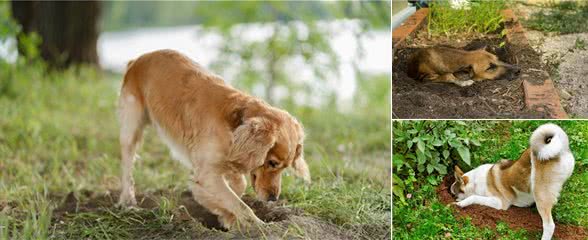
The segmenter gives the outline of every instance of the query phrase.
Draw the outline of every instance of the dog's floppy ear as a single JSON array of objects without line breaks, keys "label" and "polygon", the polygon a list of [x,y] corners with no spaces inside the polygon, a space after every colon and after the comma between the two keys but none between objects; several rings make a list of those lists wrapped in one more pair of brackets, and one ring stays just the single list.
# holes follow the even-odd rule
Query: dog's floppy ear
[{"label": "dog's floppy ear", "polygon": [[263,165],[268,152],[274,145],[276,141],[276,132],[274,124],[268,119],[261,117],[255,117],[244,120],[242,124],[233,131],[232,145],[228,156],[229,161],[235,164],[240,165],[244,168],[248,169],[252,169],[257,167]]},{"label": "dog's floppy ear", "polygon": [[307,164],[303,156],[303,146],[302,144],[298,144],[296,148],[296,151],[294,160],[292,164],[292,167],[294,171],[294,174],[309,183],[311,182],[310,172]]}]

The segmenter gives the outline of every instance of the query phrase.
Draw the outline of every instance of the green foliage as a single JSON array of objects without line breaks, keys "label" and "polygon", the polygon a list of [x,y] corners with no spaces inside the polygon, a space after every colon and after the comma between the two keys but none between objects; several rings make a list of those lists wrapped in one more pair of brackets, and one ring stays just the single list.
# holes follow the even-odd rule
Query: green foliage
[{"label": "green foliage", "polygon": [[505,224],[498,223],[496,232],[489,228],[479,228],[466,218],[458,219],[453,215],[453,210],[439,202],[436,196],[435,188],[431,185],[424,185],[423,187],[411,193],[411,198],[406,200],[406,204],[395,200],[393,210],[393,239],[488,239],[493,239],[497,236],[506,239],[526,239],[526,232],[523,230],[519,231],[515,231],[509,228]]},{"label": "green foliage", "polygon": [[430,35],[439,35],[452,36],[461,34],[482,33],[484,34],[496,32],[502,28],[503,19],[500,11],[506,8],[506,2],[503,0],[498,1],[470,1],[466,8],[452,8],[449,1],[436,1],[431,4],[428,19],[428,23],[427,28]]},{"label": "green foliage", "polygon": [[585,23],[588,22],[588,4],[574,1],[562,1],[557,3],[553,2],[546,4],[546,9],[541,9],[540,11],[533,13],[525,23],[526,26],[532,29],[547,32],[555,32],[563,34],[571,33],[588,32],[588,25]]},{"label": "green foliage", "polygon": [[451,121],[395,121],[393,124],[393,161],[394,195],[403,200],[405,191],[412,189],[412,184],[418,181],[416,179],[426,179],[428,183],[436,185],[441,177],[447,174],[449,168],[457,164],[468,166],[472,165],[472,151],[481,145],[479,137],[480,132],[484,130],[483,124],[475,122]]}]

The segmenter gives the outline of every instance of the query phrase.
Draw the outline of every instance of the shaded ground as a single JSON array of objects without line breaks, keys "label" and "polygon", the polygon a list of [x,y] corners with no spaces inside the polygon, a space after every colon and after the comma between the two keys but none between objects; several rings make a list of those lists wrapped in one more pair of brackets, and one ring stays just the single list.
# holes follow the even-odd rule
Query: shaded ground
[{"label": "shaded ground", "polygon": [[[247,231],[232,230],[227,231],[221,227],[216,217],[194,201],[190,192],[179,193],[177,207],[169,207],[161,200],[167,197],[174,197],[173,193],[163,191],[147,194],[137,194],[139,209],[131,210],[124,210],[118,209],[114,206],[118,198],[118,192],[103,194],[85,191],[82,195],[77,197],[72,193],[64,197],[60,206],[54,212],[52,221],[56,235],[66,238],[73,237],[68,235],[73,231],[77,237],[85,235],[77,232],[77,229],[70,229],[72,226],[106,224],[110,232],[120,229],[130,223],[132,230],[125,233],[124,237],[135,239],[183,239],[204,238],[208,239],[263,238],[270,239],[293,238],[326,239],[351,239],[352,235],[331,223],[305,215],[301,210],[286,206],[286,201],[282,200],[272,203],[262,202],[248,196],[244,196],[244,201],[253,209],[259,218],[268,223],[260,228]],[[155,215],[169,215],[170,221],[162,227],[150,227],[151,222],[167,221],[168,219],[158,219]],[[169,214],[161,214],[162,211],[169,211]],[[387,233],[382,233],[381,238],[384,238]],[[152,214],[153,210],[159,214]]]},{"label": "shaded ground", "polygon": [[[518,230],[524,229],[532,233],[542,233],[542,223],[541,218],[534,207],[525,208],[515,207],[511,207],[507,210],[497,210],[489,207],[478,205],[472,205],[465,208],[460,208],[453,205],[454,213],[458,218],[471,218],[472,223],[479,226],[488,227],[495,229],[497,222],[505,222],[510,228]],[[588,239],[588,231],[580,226],[566,225],[556,223],[554,238],[559,239],[566,239],[581,240]],[[450,204],[456,201],[450,192],[451,183],[454,181],[453,176],[446,176],[442,184],[437,189],[438,199],[445,204]]]},{"label": "shaded ground", "polygon": [[[499,47],[503,40],[498,34],[477,35],[466,37],[462,39],[439,37],[432,39],[428,37],[425,31],[421,31],[413,38],[407,39],[405,46],[395,50],[394,57],[392,86],[393,90],[393,118],[454,118],[548,118],[550,114],[525,109],[524,96],[521,79],[546,79],[538,71],[541,67],[537,54],[531,49],[523,49],[513,46]],[[520,78],[512,81],[506,80],[484,81],[476,83],[468,87],[462,87],[452,84],[421,82],[408,77],[406,73],[407,61],[413,52],[420,48],[440,45],[469,50],[486,45],[488,51],[495,54],[503,61],[519,65],[523,71]]]}]

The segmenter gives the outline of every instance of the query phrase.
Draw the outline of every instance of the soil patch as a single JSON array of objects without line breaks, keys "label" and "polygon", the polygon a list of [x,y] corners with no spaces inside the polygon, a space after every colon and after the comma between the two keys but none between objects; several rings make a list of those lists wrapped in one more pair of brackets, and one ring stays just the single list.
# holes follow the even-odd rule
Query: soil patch
[{"label": "soil patch", "polygon": [[[523,208],[512,206],[507,211],[499,210],[484,206],[478,205],[471,205],[465,208],[459,208],[453,204],[454,214],[459,218],[471,218],[472,223],[478,226],[494,228],[495,230],[497,222],[503,222],[513,229],[524,229],[532,233],[542,233],[542,223],[541,218],[534,207]],[[554,236],[555,239],[564,239],[581,240],[588,239],[588,231],[582,227],[578,226],[560,224],[556,222],[556,226]],[[445,204],[450,204],[456,201],[450,192],[450,186],[454,180],[453,176],[446,176],[443,182],[437,189],[438,199]]]},{"label": "soil patch", "polygon": [[[412,119],[416,118],[427,119],[449,118],[453,119],[474,118],[550,118],[548,113],[525,108],[524,94],[522,86],[522,79],[538,79],[542,81],[547,77],[540,73],[541,66],[538,55],[529,47],[525,48],[517,45],[505,44],[505,46],[500,46],[504,39],[497,34],[477,35],[470,35],[461,39],[442,37],[430,38],[425,31],[420,31],[413,37],[408,37],[403,47],[395,49],[394,57],[392,87],[393,91],[393,118]],[[406,74],[408,58],[418,49],[433,46],[445,46],[467,50],[471,50],[487,45],[487,51],[497,55],[500,60],[522,67],[521,77],[515,80],[492,80],[478,82],[468,87],[460,87],[453,84],[424,82],[412,79]]]},{"label": "soil patch", "polygon": [[[137,194],[139,212],[146,210],[157,210],[160,206],[161,198],[165,197],[174,202],[177,207],[172,210],[173,218],[173,224],[159,229],[142,230],[136,233],[130,233],[134,238],[145,239],[193,239],[197,238],[216,239],[238,239],[251,238],[256,239],[260,238],[275,239],[290,238],[329,239],[356,239],[358,235],[349,230],[345,230],[334,224],[305,214],[301,209],[294,208],[287,206],[287,201],[283,200],[276,202],[266,202],[260,201],[250,196],[244,196],[243,200],[252,208],[257,216],[268,224],[256,229],[251,229],[246,232],[235,230],[228,231],[222,228],[216,216],[196,202],[189,191],[174,194],[168,191],[160,191],[152,193]],[[134,211],[132,210],[122,210],[115,207],[120,192],[98,193],[87,191],[83,191],[78,194],[71,193],[60,198],[52,197],[56,199],[62,199],[60,204],[53,212],[52,224],[59,230],[61,226],[71,225],[72,221],[76,221],[76,216],[90,213],[100,215],[114,214],[118,217],[124,215],[125,211]],[[380,231],[376,237],[375,235],[359,237],[367,239],[383,239],[388,235],[387,231]],[[363,232],[371,229],[362,228]]]}]

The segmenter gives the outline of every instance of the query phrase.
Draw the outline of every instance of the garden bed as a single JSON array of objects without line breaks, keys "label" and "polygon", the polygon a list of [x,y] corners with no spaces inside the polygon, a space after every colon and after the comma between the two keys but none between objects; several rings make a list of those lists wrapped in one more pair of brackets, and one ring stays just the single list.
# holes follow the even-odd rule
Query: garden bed
[{"label": "garden bed", "polygon": [[[393,117],[404,119],[429,119],[496,118],[561,118],[566,116],[561,109],[557,95],[553,96],[554,90],[548,75],[543,69],[540,59],[540,55],[529,46],[524,35],[520,36],[522,29],[516,19],[507,19],[499,30],[490,34],[470,34],[462,36],[449,38],[445,37],[429,37],[426,31],[417,26],[426,22],[426,18],[420,21],[406,20],[411,24],[416,24],[411,28],[413,33],[399,33],[406,35],[404,39],[395,37],[392,84],[393,94],[392,99]],[[446,46],[468,50],[474,49],[483,45],[488,46],[487,50],[498,56],[500,60],[519,66],[521,70],[521,76],[514,80],[491,80],[478,82],[468,87],[462,87],[452,84],[424,82],[415,80],[409,77],[406,72],[408,59],[417,49],[434,46]],[[506,28],[506,37],[498,34]],[[414,15],[422,16],[422,13]]]},{"label": "garden bed", "polygon": [[[473,205],[463,208],[452,205],[454,215],[458,218],[470,218],[472,223],[481,227],[489,227],[495,230],[497,222],[504,222],[511,228],[517,230],[523,229],[530,233],[542,233],[542,221],[540,216],[534,207],[523,208],[512,206],[507,210],[501,210],[479,205]],[[579,226],[560,224],[556,222],[556,226],[554,236],[555,239],[576,239],[581,240],[588,239],[588,231]],[[440,202],[449,205],[455,202],[455,198],[450,194],[450,187],[454,180],[453,176],[448,175],[444,179],[442,183],[437,189],[437,194]]]}]

